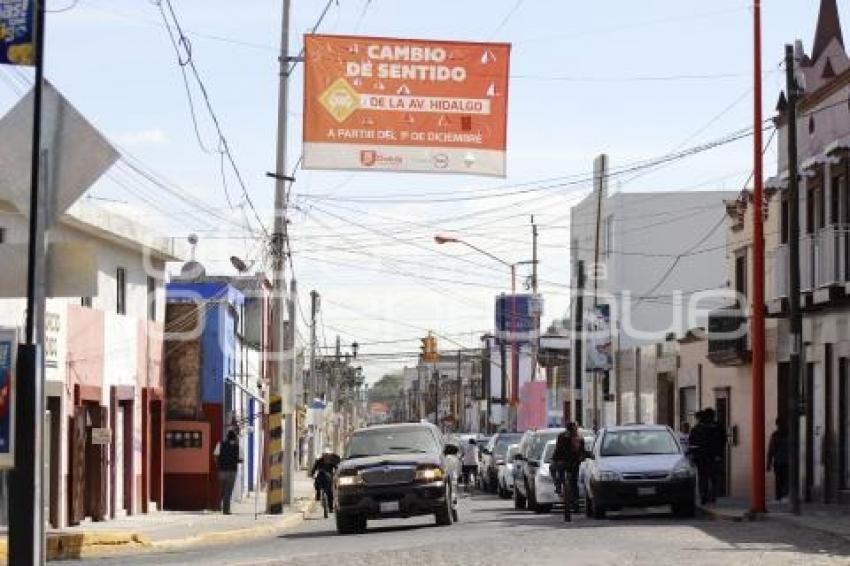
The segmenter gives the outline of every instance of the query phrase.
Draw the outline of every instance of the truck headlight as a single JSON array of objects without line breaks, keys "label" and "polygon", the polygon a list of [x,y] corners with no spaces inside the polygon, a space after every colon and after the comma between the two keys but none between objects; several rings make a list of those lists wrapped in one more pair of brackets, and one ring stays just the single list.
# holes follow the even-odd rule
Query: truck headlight
[{"label": "truck headlight", "polygon": [[415,478],[417,482],[428,483],[440,481],[444,479],[445,475],[442,469],[438,467],[423,467],[416,470]]},{"label": "truck headlight", "polygon": [[353,487],[361,485],[364,483],[362,478],[359,473],[353,473],[355,474],[342,475],[338,477],[337,482],[337,487],[342,488]]}]

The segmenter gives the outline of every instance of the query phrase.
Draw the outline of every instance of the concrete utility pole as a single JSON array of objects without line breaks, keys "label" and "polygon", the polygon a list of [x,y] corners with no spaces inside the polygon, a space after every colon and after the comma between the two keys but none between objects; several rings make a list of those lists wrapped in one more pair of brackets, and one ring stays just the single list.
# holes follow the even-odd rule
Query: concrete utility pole
[{"label": "concrete utility pole", "polygon": [[289,52],[290,0],[284,0],[282,14],[278,114],[276,169],[272,176],[275,180],[275,206],[274,229],[271,245],[271,253],[273,261],[273,302],[272,306],[273,368],[273,378],[270,389],[269,423],[270,433],[269,460],[269,484],[267,500],[268,512],[272,514],[282,514],[285,500],[290,496],[284,493],[284,477],[291,475],[292,469],[285,468],[283,419],[284,411],[292,412],[294,407],[284,407],[285,400],[292,397],[289,393],[292,387],[291,376],[287,379],[287,366],[285,358],[284,313],[286,307],[285,258],[287,233],[287,189],[286,185],[287,147],[288,87]]},{"label": "concrete utility pole", "polygon": [[536,303],[538,296],[538,228],[532,214],[531,219],[533,248],[532,253],[532,275],[531,286],[533,297],[533,319],[534,327],[530,336],[531,350],[531,382],[536,381],[537,377],[537,373],[539,345],[539,338],[540,318]]},{"label": "concrete utility pole", "polygon": [[288,387],[284,387],[283,394],[289,397],[284,400],[284,405],[289,409],[284,411],[284,486],[283,503],[290,506],[294,501],[293,493],[294,485],[294,474],[297,467],[296,449],[297,445],[296,416],[295,417],[297,380],[298,374],[296,347],[296,317],[297,283],[293,276],[290,282],[290,292],[287,304],[288,309],[289,331],[286,335],[286,352],[289,357],[287,361],[288,369],[286,377],[288,381]]},{"label": "concrete utility pole", "polygon": [[786,121],[788,130],[788,164],[789,186],[788,200],[789,206],[789,317],[791,336],[790,374],[788,380],[787,400],[789,457],[789,492],[793,513],[801,514],[800,491],[800,398],[799,391],[801,367],[801,357],[803,353],[802,316],[800,308],[800,266],[799,185],[797,139],[797,109],[799,92],[795,74],[794,45],[786,45],[785,52],[787,103]]}]

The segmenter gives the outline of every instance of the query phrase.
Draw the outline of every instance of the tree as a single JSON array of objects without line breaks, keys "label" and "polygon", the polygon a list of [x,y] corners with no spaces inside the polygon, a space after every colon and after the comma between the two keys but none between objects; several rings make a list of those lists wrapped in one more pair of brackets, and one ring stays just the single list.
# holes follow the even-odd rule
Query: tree
[{"label": "tree", "polygon": [[381,377],[369,390],[369,402],[381,402],[391,404],[399,398],[400,393],[404,387],[404,379],[402,374],[398,373],[389,373]]}]

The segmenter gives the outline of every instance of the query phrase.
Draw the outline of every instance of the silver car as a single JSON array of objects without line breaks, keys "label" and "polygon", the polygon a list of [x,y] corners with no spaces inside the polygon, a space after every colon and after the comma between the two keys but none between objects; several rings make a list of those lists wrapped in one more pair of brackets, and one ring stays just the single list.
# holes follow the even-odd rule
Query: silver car
[{"label": "silver car", "polygon": [[511,444],[507,449],[504,463],[498,467],[498,494],[500,498],[507,499],[512,496],[514,488],[514,466],[516,465],[515,458],[519,451],[519,444]]},{"label": "silver car", "polygon": [[586,511],[589,517],[604,518],[607,511],[630,507],[649,507],[669,505],[677,516],[690,517],[695,513],[695,493],[696,473],[677,436],[669,427],[660,425],[630,425],[605,428],[600,431],[589,460],[585,466]]}]

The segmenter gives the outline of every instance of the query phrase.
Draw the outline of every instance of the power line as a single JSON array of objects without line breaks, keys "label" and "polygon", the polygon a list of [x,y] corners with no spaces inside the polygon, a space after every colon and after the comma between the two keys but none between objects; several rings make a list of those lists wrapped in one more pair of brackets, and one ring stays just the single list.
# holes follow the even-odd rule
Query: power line
[{"label": "power line", "polygon": [[[228,140],[224,133],[218,117],[213,107],[205,84],[195,64],[191,48],[191,42],[182,30],[181,26],[170,0],[153,0],[159,9],[165,25],[175,47],[178,58],[178,63],[181,69],[188,66],[192,73],[198,85],[206,107],[218,135],[219,151],[224,153],[240,187],[245,201],[251,209],[260,227],[266,238],[271,237],[250,196],[240,170],[231,151]],[[162,3],[166,5],[177,33],[177,40],[170,26]],[[185,60],[181,56],[179,46],[183,46],[185,53]]]}]

